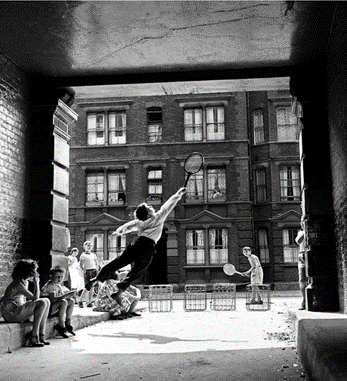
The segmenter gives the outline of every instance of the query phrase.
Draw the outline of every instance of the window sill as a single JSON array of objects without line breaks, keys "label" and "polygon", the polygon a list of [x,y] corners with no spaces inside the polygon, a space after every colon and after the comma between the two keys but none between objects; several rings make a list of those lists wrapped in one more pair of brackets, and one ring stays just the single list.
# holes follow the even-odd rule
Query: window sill
[{"label": "window sill", "polygon": [[215,200],[211,200],[207,201],[202,199],[198,200],[187,200],[182,204],[187,205],[205,204],[224,204],[228,201],[225,199]]},{"label": "window sill", "polygon": [[153,200],[149,198],[147,198],[147,204],[150,205],[160,205],[162,204],[162,200],[161,199],[159,200]]},{"label": "window sill", "polygon": [[104,206],[104,203],[102,202],[87,202],[85,206],[89,207],[92,206],[97,206],[101,207],[99,206]]},{"label": "window sill", "polygon": [[125,205],[125,202],[123,201],[111,201],[113,202],[109,202],[108,205],[104,205],[107,206],[116,206]]},{"label": "window sill", "polygon": [[[95,203],[91,204],[87,204],[84,206],[79,208],[104,208],[121,207],[126,206],[128,205],[122,202],[118,202],[120,203],[108,204],[108,205],[100,203],[98,204]],[[75,207],[78,208],[80,207]]]},{"label": "window sill", "polygon": [[187,265],[183,266],[184,269],[188,269],[201,268],[215,268],[222,269],[224,265]]},{"label": "window sill", "polygon": [[284,262],[286,263],[282,263],[281,266],[286,267],[296,267],[298,266],[298,262]]}]

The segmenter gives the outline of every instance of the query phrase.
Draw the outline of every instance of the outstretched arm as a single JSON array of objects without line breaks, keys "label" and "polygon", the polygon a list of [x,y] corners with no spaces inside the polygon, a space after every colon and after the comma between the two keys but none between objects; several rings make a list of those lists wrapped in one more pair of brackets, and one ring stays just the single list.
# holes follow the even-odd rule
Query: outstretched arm
[{"label": "outstretched arm", "polygon": [[137,231],[137,221],[139,220],[133,220],[126,223],[119,227],[116,231],[111,234],[114,235],[120,235],[127,234],[131,232]]},{"label": "outstretched arm", "polygon": [[186,187],[182,187],[164,203],[158,212],[158,214],[164,216],[162,217],[166,218],[174,208],[178,202],[182,197],[186,191]]}]

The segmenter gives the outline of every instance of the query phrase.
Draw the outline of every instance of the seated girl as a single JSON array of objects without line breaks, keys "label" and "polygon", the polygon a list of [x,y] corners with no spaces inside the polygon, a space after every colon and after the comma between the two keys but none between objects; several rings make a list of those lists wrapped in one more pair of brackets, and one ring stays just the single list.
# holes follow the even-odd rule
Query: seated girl
[{"label": "seated girl", "polygon": [[62,284],[63,282],[65,270],[62,267],[58,266],[50,270],[50,279],[42,288],[41,295],[49,298],[51,302],[51,305],[49,317],[58,316],[59,321],[57,325],[54,327],[58,334],[64,338],[68,338],[66,331],[75,336],[71,322],[71,317],[73,312],[75,301],[74,297],[76,292],[70,290]]},{"label": "seated girl", "polygon": [[[21,323],[33,317],[33,325],[32,329],[26,336],[26,345],[34,347],[42,347],[49,344],[44,337],[46,324],[50,306],[50,301],[45,298],[40,298],[40,281],[38,271],[37,273],[38,266],[36,262],[32,260],[20,260],[15,266],[12,273],[13,280],[6,289],[1,302],[1,312],[3,317],[6,322],[12,322]],[[33,282],[34,288],[33,293],[28,290],[28,282]]]}]

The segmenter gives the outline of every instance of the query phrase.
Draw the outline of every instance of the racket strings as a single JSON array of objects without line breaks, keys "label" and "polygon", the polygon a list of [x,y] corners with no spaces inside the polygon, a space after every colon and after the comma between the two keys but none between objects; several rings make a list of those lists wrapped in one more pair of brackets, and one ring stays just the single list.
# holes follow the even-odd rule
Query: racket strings
[{"label": "racket strings", "polygon": [[194,154],[187,158],[185,165],[185,168],[186,172],[190,173],[194,173],[198,172],[201,168],[203,163],[203,159],[201,155],[199,154]]}]

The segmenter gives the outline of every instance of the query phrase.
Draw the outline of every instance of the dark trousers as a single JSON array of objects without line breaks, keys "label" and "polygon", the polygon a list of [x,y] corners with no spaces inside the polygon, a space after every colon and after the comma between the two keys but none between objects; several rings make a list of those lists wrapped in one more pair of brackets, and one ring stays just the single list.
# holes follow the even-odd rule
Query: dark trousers
[{"label": "dark trousers", "polygon": [[97,279],[102,282],[113,277],[115,272],[121,268],[129,264],[133,264],[132,268],[129,272],[125,280],[117,285],[122,291],[126,290],[129,286],[142,276],[152,261],[155,251],[155,243],[153,240],[146,237],[139,237],[136,241],[127,246],[127,247],[120,256],[103,267],[97,276]]}]

